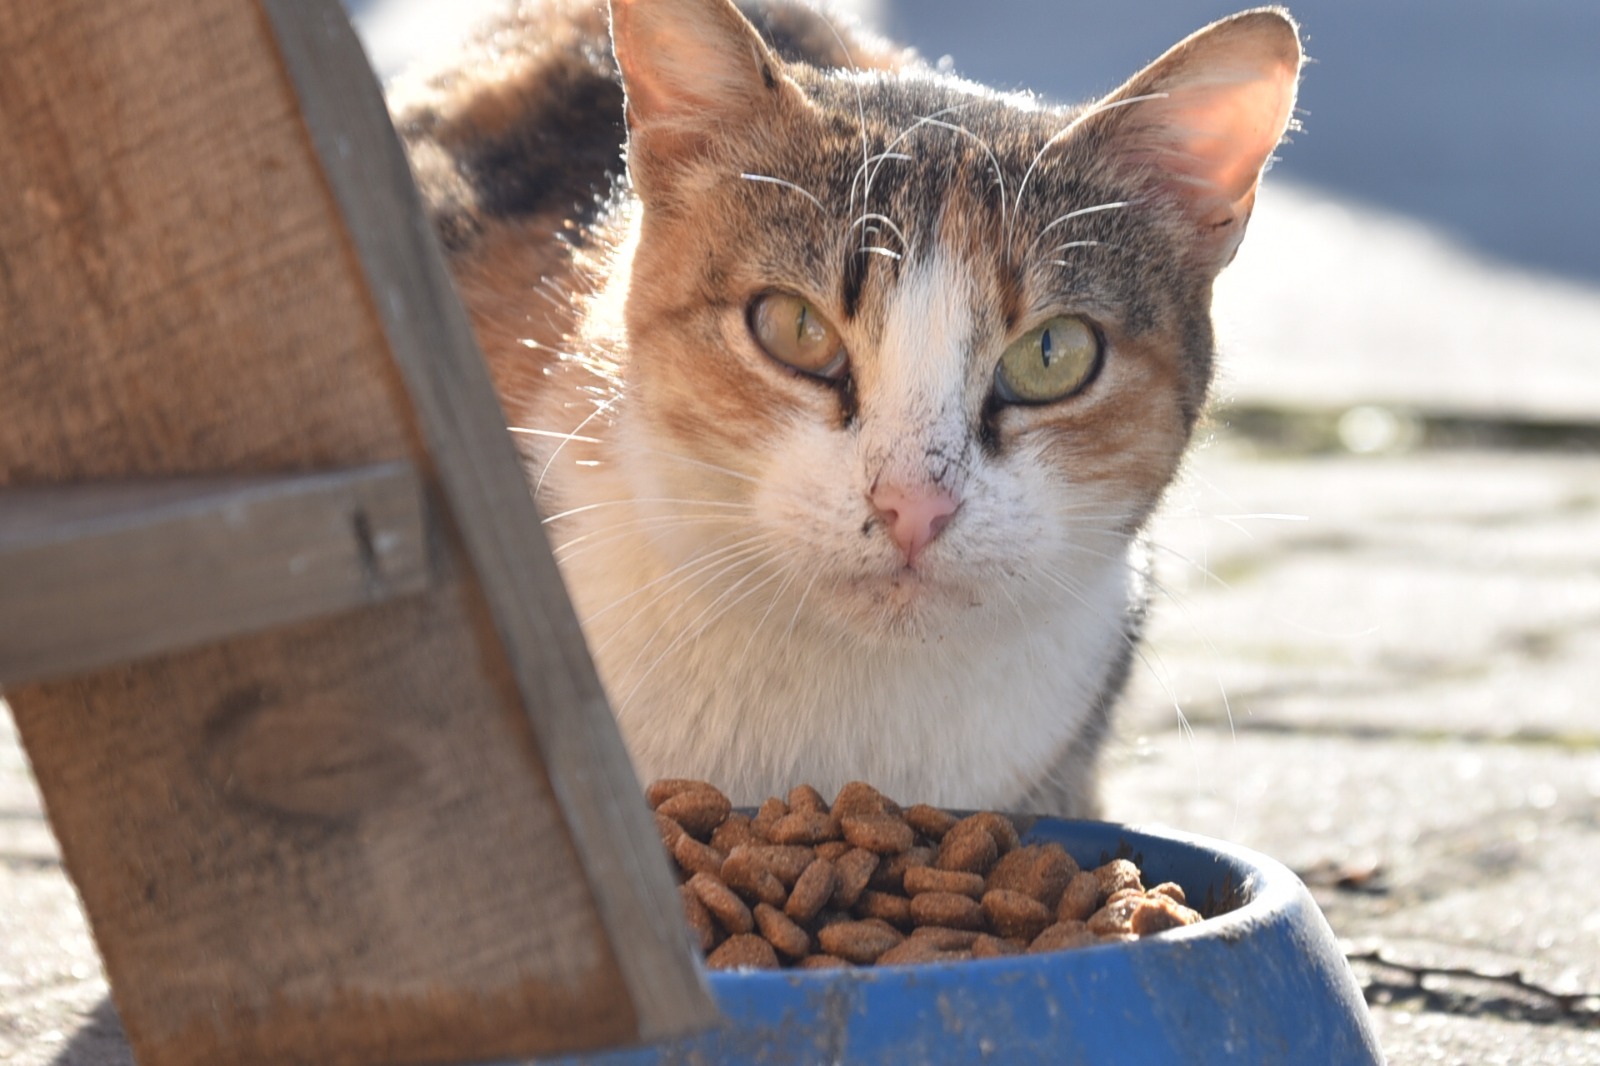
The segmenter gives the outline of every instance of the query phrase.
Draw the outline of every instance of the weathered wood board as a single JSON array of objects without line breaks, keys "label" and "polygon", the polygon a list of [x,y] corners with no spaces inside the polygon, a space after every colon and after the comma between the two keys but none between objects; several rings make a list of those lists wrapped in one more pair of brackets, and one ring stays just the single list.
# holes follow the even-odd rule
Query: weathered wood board
[{"label": "weathered wood board", "polygon": [[387,463],[338,472],[246,479],[201,479],[6,490],[0,510],[0,686],[70,676],[96,668],[308,619],[424,590],[428,580],[428,532],[421,483],[408,463]]},{"label": "weathered wood board", "polygon": [[427,589],[374,606],[6,692],[107,966],[123,1022],[142,1064],[462,1062],[661,1037],[708,1022],[712,1010],[682,932],[669,874],[556,573],[480,362],[353,36],[334,2],[0,0],[0,190],[0,509],[8,489],[189,476],[267,476],[407,462],[419,473],[432,521]]}]

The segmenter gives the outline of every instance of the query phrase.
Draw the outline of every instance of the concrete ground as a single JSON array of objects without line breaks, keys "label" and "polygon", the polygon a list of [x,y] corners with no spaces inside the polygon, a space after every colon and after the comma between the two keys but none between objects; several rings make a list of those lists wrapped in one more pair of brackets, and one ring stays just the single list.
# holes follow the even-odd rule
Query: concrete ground
[{"label": "concrete ground", "polygon": [[[1227,370],[1222,406],[1151,537],[1158,583],[1152,628],[1111,759],[1107,811],[1120,822],[1163,823],[1249,845],[1291,865],[1311,887],[1367,990],[1384,1046],[1393,1063],[1600,1063],[1600,898],[1583,885],[1600,880],[1600,371],[1600,290],[1541,278],[1480,260],[1428,231],[1283,184],[1264,195],[1250,239],[1217,296]],[[128,1062],[100,968],[7,715],[0,715],[0,1061],[18,1066],[94,1066]]]}]

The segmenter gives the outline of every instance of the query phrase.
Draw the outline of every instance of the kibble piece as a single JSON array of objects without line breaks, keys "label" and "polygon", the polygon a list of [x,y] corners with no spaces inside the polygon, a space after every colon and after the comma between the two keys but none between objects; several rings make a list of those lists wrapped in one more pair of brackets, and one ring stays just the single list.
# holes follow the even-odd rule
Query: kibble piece
[{"label": "kibble piece", "polygon": [[1141,893],[1120,898],[1115,902],[1106,904],[1089,917],[1086,923],[1089,931],[1099,936],[1116,933],[1131,932],[1130,920],[1133,912],[1146,902]]},{"label": "kibble piece", "polygon": [[999,851],[993,835],[986,826],[967,818],[957,823],[942,838],[934,865],[941,869],[958,870],[986,874],[998,857]]},{"label": "kibble piece", "polygon": [[1014,824],[1010,819],[1001,814],[991,811],[980,811],[963,820],[981,825],[988,831],[995,841],[998,854],[1004,855],[1020,846],[1020,839]]},{"label": "kibble piece", "polygon": [[919,925],[910,933],[911,939],[929,940],[941,951],[970,950],[981,935],[977,930],[959,929],[934,925]]},{"label": "kibble piece", "polygon": [[967,896],[944,892],[928,892],[912,897],[910,901],[910,911],[912,919],[919,924],[935,925],[961,929],[982,929],[984,921],[984,911],[979,902]]},{"label": "kibble piece", "polygon": [[913,829],[902,819],[891,815],[879,813],[875,814],[847,815],[840,819],[840,825],[844,838],[852,844],[880,854],[897,854],[911,849],[915,841]]},{"label": "kibble piece", "polygon": [[774,844],[795,845],[813,845],[838,837],[838,830],[825,811],[793,810],[772,824],[767,836]]},{"label": "kibble piece", "polygon": [[730,937],[706,958],[707,968],[721,970],[751,968],[764,969],[776,969],[780,965],[772,945],[761,937],[748,934],[739,934]]},{"label": "kibble piece", "polygon": [[1039,953],[1089,945],[1097,942],[1095,935],[1089,931],[1083,921],[1062,921],[1048,927],[1035,937],[1027,950],[1031,953]]},{"label": "kibble piece", "polygon": [[788,806],[791,812],[805,811],[827,813],[828,805],[825,799],[816,788],[807,784],[797,786],[790,791],[787,798]]},{"label": "kibble piece", "polygon": [[830,840],[817,845],[813,849],[818,856],[826,858],[831,861],[835,861],[854,848],[848,841],[840,840]]},{"label": "kibble piece", "polygon": [[714,787],[707,782],[694,779],[666,778],[652,782],[645,790],[645,795],[648,805],[655,810],[668,799],[683,792],[695,789],[699,789],[716,791]]},{"label": "kibble piece", "polygon": [[940,840],[959,820],[956,816],[938,808],[925,804],[918,804],[906,809],[904,813],[905,820],[917,832],[935,841]]},{"label": "kibble piece", "polygon": [[787,891],[782,883],[763,863],[751,846],[740,846],[730,852],[720,867],[720,876],[725,883],[750,898],[774,906],[782,906],[787,896]]},{"label": "kibble piece", "polygon": [[801,958],[810,952],[811,944],[810,936],[804,930],[781,911],[765,903],[755,906],[753,916],[760,933],[778,951],[792,958]]},{"label": "kibble piece", "polygon": [[886,923],[875,919],[844,921],[829,925],[818,931],[817,939],[825,952],[858,964],[870,963],[903,940],[903,935]]},{"label": "kibble piece", "polygon": [[797,963],[797,968],[823,970],[848,968],[851,964],[842,958],[824,953],[819,953],[806,956]]},{"label": "kibble piece", "polygon": [[1058,905],[1062,892],[1079,869],[1077,864],[1059,844],[1052,843],[1018,848],[1001,857],[989,874],[987,888],[1017,891],[1030,896],[1052,910]]},{"label": "kibble piece", "polygon": [[1143,936],[1195,923],[1200,920],[1200,914],[1165,894],[1150,894],[1134,910],[1129,919],[1130,932]]},{"label": "kibble piece", "polygon": [[910,899],[900,894],[879,892],[869,890],[863,892],[854,909],[862,918],[878,918],[902,929],[910,928],[913,923]]},{"label": "kibble piece", "polygon": [[689,833],[698,838],[707,838],[716,827],[727,817],[731,810],[731,803],[722,793],[710,788],[686,789],[668,798],[657,807],[657,813],[670,817],[677,822]]},{"label": "kibble piece", "polygon": [[1164,895],[1180,904],[1187,904],[1186,894],[1181,886],[1174,882],[1163,882],[1148,890],[1147,895]]},{"label": "kibble piece", "polygon": [[899,893],[904,891],[903,884],[904,875],[909,869],[930,864],[935,854],[930,848],[912,848],[897,855],[883,856],[883,860],[875,872],[869,886],[874,890]]},{"label": "kibble piece", "polygon": [[930,866],[908,868],[903,875],[903,887],[906,894],[913,896],[926,892],[952,892],[978,899],[983,895],[986,886],[984,878],[978,874],[956,870],[943,870]]},{"label": "kibble piece", "polygon": [[1143,892],[1138,866],[1126,859],[1114,859],[1093,870],[1097,879],[1099,891],[1099,897],[1102,902],[1109,900],[1112,894],[1122,889],[1133,888]]},{"label": "kibble piece", "polygon": [[693,889],[688,884],[681,884],[679,890],[686,920],[692,934],[692,939],[703,953],[709,952],[715,944],[717,933],[712,921],[712,917]]},{"label": "kibble piece", "polygon": [[759,843],[758,837],[752,828],[752,819],[747,815],[733,811],[713,832],[710,839],[711,845],[728,854],[735,846]]},{"label": "kibble piece", "polygon": [[930,962],[944,953],[929,941],[909,938],[886,951],[875,960],[876,965],[906,965]]},{"label": "kibble piece", "polygon": [[661,837],[663,844],[669,853],[673,851],[676,841],[685,834],[684,829],[675,821],[669,817],[656,812],[654,816],[656,826]]},{"label": "kibble piece", "polygon": [[980,934],[974,940],[970,949],[972,958],[994,958],[1015,955],[1021,953],[1024,949],[1012,941],[1007,939],[986,934]]},{"label": "kibble piece", "polygon": [[863,849],[853,849],[834,863],[838,883],[831,901],[832,906],[844,911],[854,906],[879,866],[880,860],[878,856]]},{"label": "kibble piece", "polygon": [[897,813],[899,806],[870,784],[860,781],[852,781],[843,786],[836,796],[830,811],[837,819],[852,815]]},{"label": "kibble piece", "polygon": [[799,845],[754,844],[748,847],[756,860],[787,886],[792,886],[817,856],[815,848]]},{"label": "kibble piece", "polygon": [[991,928],[1001,936],[1018,938],[1030,941],[1052,923],[1053,916],[1043,903],[1023,893],[1005,889],[994,889],[983,895],[981,906]]},{"label": "kibble piece", "polygon": [[751,830],[760,838],[770,840],[770,834],[772,826],[789,812],[787,805],[780,799],[772,797],[762,803],[752,821]]},{"label": "kibble piece", "polygon": [[687,884],[725,931],[735,935],[750,933],[754,928],[753,917],[749,908],[734,891],[711,875],[704,873],[696,873]]},{"label": "kibble piece", "polygon": [[833,863],[819,856],[807,868],[795,882],[784,908],[786,914],[797,922],[810,922],[834,894],[838,886],[838,882]]},{"label": "kibble piece", "polygon": [[1097,909],[1099,898],[1098,880],[1093,872],[1084,871],[1074,876],[1069,882],[1062,895],[1057,908],[1057,921],[1084,921]]},{"label": "kibble piece", "polygon": [[1145,898],[1146,894],[1140,889],[1131,887],[1127,888],[1118,889],[1112,893],[1106,899],[1104,905],[1109,905],[1128,898]]},{"label": "kibble piece", "polygon": [[711,846],[700,842],[685,832],[677,838],[672,850],[673,856],[681,868],[692,874],[699,873],[719,875],[726,857],[723,853]]}]

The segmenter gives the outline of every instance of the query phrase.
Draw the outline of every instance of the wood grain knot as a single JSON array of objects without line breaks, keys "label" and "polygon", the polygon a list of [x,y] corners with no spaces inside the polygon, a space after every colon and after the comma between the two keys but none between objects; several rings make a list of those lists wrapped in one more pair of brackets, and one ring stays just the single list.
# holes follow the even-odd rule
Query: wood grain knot
[{"label": "wood grain knot", "polygon": [[387,805],[398,792],[416,784],[425,772],[424,761],[406,742],[385,731],[383,724],[353,710],[339,699],[311,697],[296,703],[227,700],[213,723],[205,760],[207,777],[226,799],[261,814],[344,824]]}]

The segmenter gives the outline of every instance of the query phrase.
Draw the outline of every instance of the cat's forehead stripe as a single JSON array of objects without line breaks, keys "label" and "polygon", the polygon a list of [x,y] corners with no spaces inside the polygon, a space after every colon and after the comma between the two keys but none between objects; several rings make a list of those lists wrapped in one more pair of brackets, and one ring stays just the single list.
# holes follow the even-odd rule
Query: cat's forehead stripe
[{"label": "cat's forehead stripe", "polygon": [[888,301],[879,362],[878,391],[892,394],[909,418],[929,420],[947,408],[959,410],[972,336],[972,276],[960,259],[936,247],[906,268]]}]

